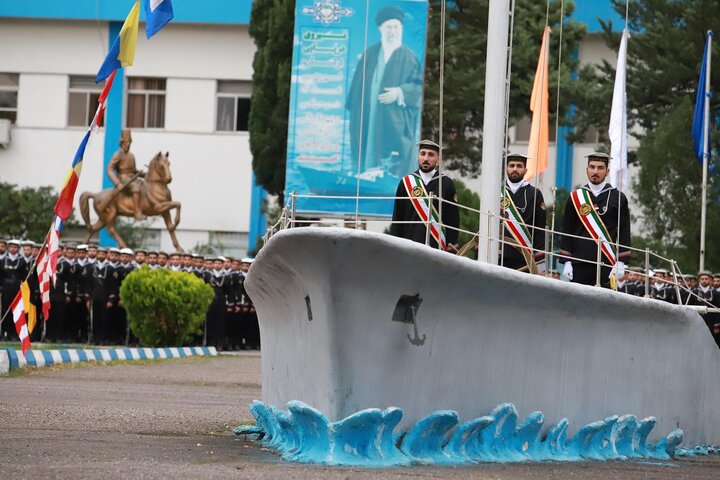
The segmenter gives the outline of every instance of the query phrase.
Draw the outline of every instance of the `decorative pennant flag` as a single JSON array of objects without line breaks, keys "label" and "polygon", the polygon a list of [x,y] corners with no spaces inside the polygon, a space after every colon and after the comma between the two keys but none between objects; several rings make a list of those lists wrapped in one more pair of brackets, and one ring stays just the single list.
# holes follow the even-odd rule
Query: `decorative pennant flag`
[{"label": "decorative pennant flag", "polygon": [[98,100],[98,105],[95,116],[92,122],[91,126],[96,129],[102,126],[105,112],[107,105],[107,98],[111,89],[117,70],[113,70],[113,71],[106,80]]},{"label": "decorative pennant flag", "polygon": [[533,114],[528,149],[528,166],[525,178],[526,181],[546,170],[548,162],[549,132],[549,85],[549,36],[551,31],[550,27],[545,27],[531,98],[530,109]]},{"label": "decorative pennant flag", "polygon": [[148,40],[164,27],[174,16],[171,0],[143,0],[145,13],[146,13],[146,33]]},{"label": "decorative pennant flag", "polygon": [[56,269],[59,252],[59,239],[63,226],[63,222],[59,217],[55,216],[52,227],[46,238],[45,244],[38,257],[37,264],[37,273],[41,297],[43,318],[45,322],[49,319],[50,305],[51,305],[49,296],[50,288],[50,282],[55,283]]},{"label": "decorative pennant flag", "polygon": [[10,306],[12,313],[16,331],[20,339],[23,356],[25,356],[25,352],[31,348],[28,330],[25,317],[25,311],[22,296],[22,292],[19,291]]},{"label": "decorative pennant flag", "polygon": [[77,151],[72,165],[67,174],[54,208],[54,213],[64,221],[71,215],[72,211],[75,194],[82,168],[82,161],[91,131],[92,130],[88,130],[83,139]]},{"label": "decorative pennant flag", "polygon": [[609,134],[611,145],[610,176],[609,180],[612,186],[623,191],[627,190],[628,177],[627,154],[627,107],[626,84],[626,67],[628,30],[624,28],[619,49],[609,128]]},{"label": "decorative pennant flag", "polygon": [[20,288],[21,295],[27,316],[27,324],[28,332],[32,333],[37,322],[36,307],[31,301],[30,296],[30,289],[27,279],[21,283]]},{"label": "decorative pennant flag", "polygon": [[137,0],[131,10],[122,27],[118,36],[115,40],[97,74],[96,79],[96,84],[105,79],[116,69],[132,65],[134,60],[139,26],[139,0]]}]

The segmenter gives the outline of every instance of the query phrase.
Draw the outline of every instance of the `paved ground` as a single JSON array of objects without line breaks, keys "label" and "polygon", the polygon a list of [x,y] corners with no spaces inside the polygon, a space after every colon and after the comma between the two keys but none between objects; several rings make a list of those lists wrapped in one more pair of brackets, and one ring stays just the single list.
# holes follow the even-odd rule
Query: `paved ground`
[{"label": "paved ground", "polygon": [[720,479],[720,457],[674,462],[596,462],[567,464],[549,463],[539,464],[481,465],[459,468],[438,468],[418,467],[384,470],[326,468],[286,463],[254,443],[232,436],[231,428],[251,419],[246,407],[254,398],[260,398],[260,359],[258,354],[244,353],[239,355],[102,366],[65,366],[36,370],[18,377],[0,378],[0,478],[123,478],[344,479],[399,479],[422,478],[472,479]]}]

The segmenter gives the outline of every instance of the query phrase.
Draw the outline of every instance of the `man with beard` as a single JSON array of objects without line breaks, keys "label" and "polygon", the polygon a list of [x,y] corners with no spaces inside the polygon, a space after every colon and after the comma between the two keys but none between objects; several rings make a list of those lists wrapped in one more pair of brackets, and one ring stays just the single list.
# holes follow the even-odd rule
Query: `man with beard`
[{"label": "man with beard", "polygon": [[[413,143],[419,127],[423,80],[420,63],[412,50],[402,44],[405,18],[403,10],[397,6],[382,6],[375,15],[375,22],[381,37],[380,41],[368,47],[358,61],[346,101],[346,108],[350,113],[350,129],[351,149],[355,166],[360,162],[362,171],[383,166],[390,169],[392,174],[400,176],[411,170]],[[361,153],[363,158],[358,158]]]},{"label": "man with beard", "polygon": [[601,244],[601,263],[600,282],[603,287],[611,288],[611,277],[622,278],[624,274],[625,264],[630,258],[630,217],[627,199],[624,194],[606,182],[610,155],[596,152],[587,156],[587,175],[589,180],[587,184],[571,193],[565,207],[563,234],[560,241],[560,255],[568,257],[563,272],[563,277],[573,282],[588,285],[595,285],[597,276],[598,238]]},{"label": "man with beard", "polygon": [[501,213],[504,217],[505,233],[506,240],[512,240],[515,244],[504,241],[500,264],[511,269],[528,271],[529,266],[527,258],[532,258],[537,267],[539,273],[544,272],[545,231],[546,219],[545,206],[542,192],[524,180],[527,169],[528,156],[510,153],[506,158],[506,183],[504,187],[504,196],[501,202]]},{"label": "man with beard", "polygon": [[[457,203],[457,195],[453,181],[447,176],[439,174],[437,167],[440,160],[441,146],[429,140],[422,140],[416,145],[420,148],[417,157],[419,169],[401,179],[397,188],[390,234],[421,243],[427,243],[435,249],[440,242],[443,250],[455,252],[458,239],[460,220],[458,206],[447,202]],[[437,198],[431,201],[430,196],[440,197],[440,181],[442,181],[442,207]],[[443,219],[440,223],[440,213]]]}]

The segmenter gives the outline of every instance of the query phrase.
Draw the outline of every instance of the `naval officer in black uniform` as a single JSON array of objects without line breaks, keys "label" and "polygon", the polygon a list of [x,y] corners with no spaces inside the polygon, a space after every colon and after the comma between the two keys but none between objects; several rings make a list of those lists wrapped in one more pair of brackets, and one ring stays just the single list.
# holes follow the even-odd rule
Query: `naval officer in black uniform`
[{"label": "naval officer in black uniform", "polygon": [[[600,282],[603,287],[610,287],[610,274],[614,272],[617,278],[624,276],[624,268],[630,257],[630,218],[628,202],[624,194],[609,184],[606,180],[610,156],[603,153],[596,152],[587,156],[587,174],[589,182],[579,189],[589,193],[590,205],[583,204],[582,208],[594,209],[609,233],[613,251],[617,259],[616,267],[601,266]],[[596,284],[598,245],[585,226],[573,202],[572,193],[565,206],[563,233],[585,238],[578,238],[562,235],[560,243],[560,255],[586,261],[566,261],[562,276],[573,282],[591,285]],[[607,265],[609,260],[603,255],[600,260]],[[619,237],[619,253],[615,248]]]},{"label": "naval officer in black uniform", "polygon": [[[545,205],[542,192],[524,180],[527,169],[527,163],[528,157],[521,154],[511,153],[506,156],[506,182],[504,188],[521,217],[529,233],[531,244],[533,250],[531,254],[538,268],[538,272],[544,272],[545,231],[546,221]],[[528,265],[520,247],[504,242],[500,264],[511,269],[528,269]],[[501,213],[506,220],[511,217],[509,201],[503,196],[501,207]],[[505,223],[505,236],[514,240],[514,236],[511,231],[512,225]]]},{"label": "naval officer in black uniform", "polygon": [[[422,140],[416,145],[420,148],[417,157],[419,169],[409,175],[414,177],[413,181],[419,181],[423,183],[426,193],[431,196],[440,197],[440,181],[442,181],[442,196],[444,200],[457,203],[457,195],[453,181],[447,176],[439,174],[437,167],[440,160],[441,146],[429,140]],[[390,235],[396,236],[423,243],[429,238],[429,245],[434,248],[438,247],[437,242],[427,231],[427,223],[422,221],[411,201],[403,179],[401,179],[396,192],[395,197],[406,197],[395,199]],[[459,233],[460,218],[458,206],[444,202],[442,206],[442,223],[446,228],[446,238],[447,250],[452,251],[456,250]],[[440,212],[439,200],[434,200],[433,204],[438,213]],[[415,223],[395,223],[397,222],[417,222]]]}]

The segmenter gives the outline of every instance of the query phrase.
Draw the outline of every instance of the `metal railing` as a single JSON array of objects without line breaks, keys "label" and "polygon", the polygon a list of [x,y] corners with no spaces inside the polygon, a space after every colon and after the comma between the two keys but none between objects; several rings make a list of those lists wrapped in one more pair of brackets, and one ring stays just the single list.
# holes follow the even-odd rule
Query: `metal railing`
[{"label": "metal railing", "polygon": [[[276,223],[269,227],[263,237],[263,242],[267,243],[274,234],[285,229],[303,226],[341,226],[346,228],[365,229],[370,225],[377,224],[381,227],[376,230],[381,232],[392,224],[423,224],[429,233],[430,221],[392,221],[384,217],[363,217],[362,221],[352,218],[322,214],[320,218],[298,218],[297,213],[297,200],[305,198],[333,200],[384,201],[403,199],[407,201],[407,197],[383,196],[365,196],[355,197],[343,196],[303,195],[292,192],[280,215]],[[644,287],[644,297],[652,298],[651,291],[653,282],[661,282],[671,285],[675,292],[677,303],[703,313],[712,312],[720,312],[720,309],[695,294],[685,280],[676,261],[665,257],[647,248],[641,249],[616,243],[612,243],[617,252],[621,249],[640,254],[643,259],[643,271],[633,273],[643,279]],[[597,242],[597,255],[594,261],[562,254],[558,251],[553,251],[530,248],[533,257],[541,252],[549,262],[556,259],[594,265],[596,269],[596,286],[601,286],[603,268],[609,269],[614,266],[605,262],[601,249],[601,242]],[[444,228],[466,234],[473,239],[485,238],[491,242],[499,242],[501,249],[508,244],[512,245],[503,234],[505,218],[499,215],[500,227],[497,236],[481,236],[480,233],[449,225],[441,224]],[[490,226],[495,215],[445,199],[430,195],[429,200],[434,203],[439,202],[455,206],[459,209],[471,213],[478,218],[484,218]],[[544,228],[527,225],[532,235],[538,234],[564,237],[596,242],[590,238]],[[653,271],[659,269],[663,265],[668,265],[672,278],[659,278],[654,276]],[[431,235],[427,234],[425,244],[429,245]],[[699,305],[689,305],[690,298]],[[488,252],[485,252],[485,260],[490,261]],[[685,299],[683,304],[683,291]]]}]

